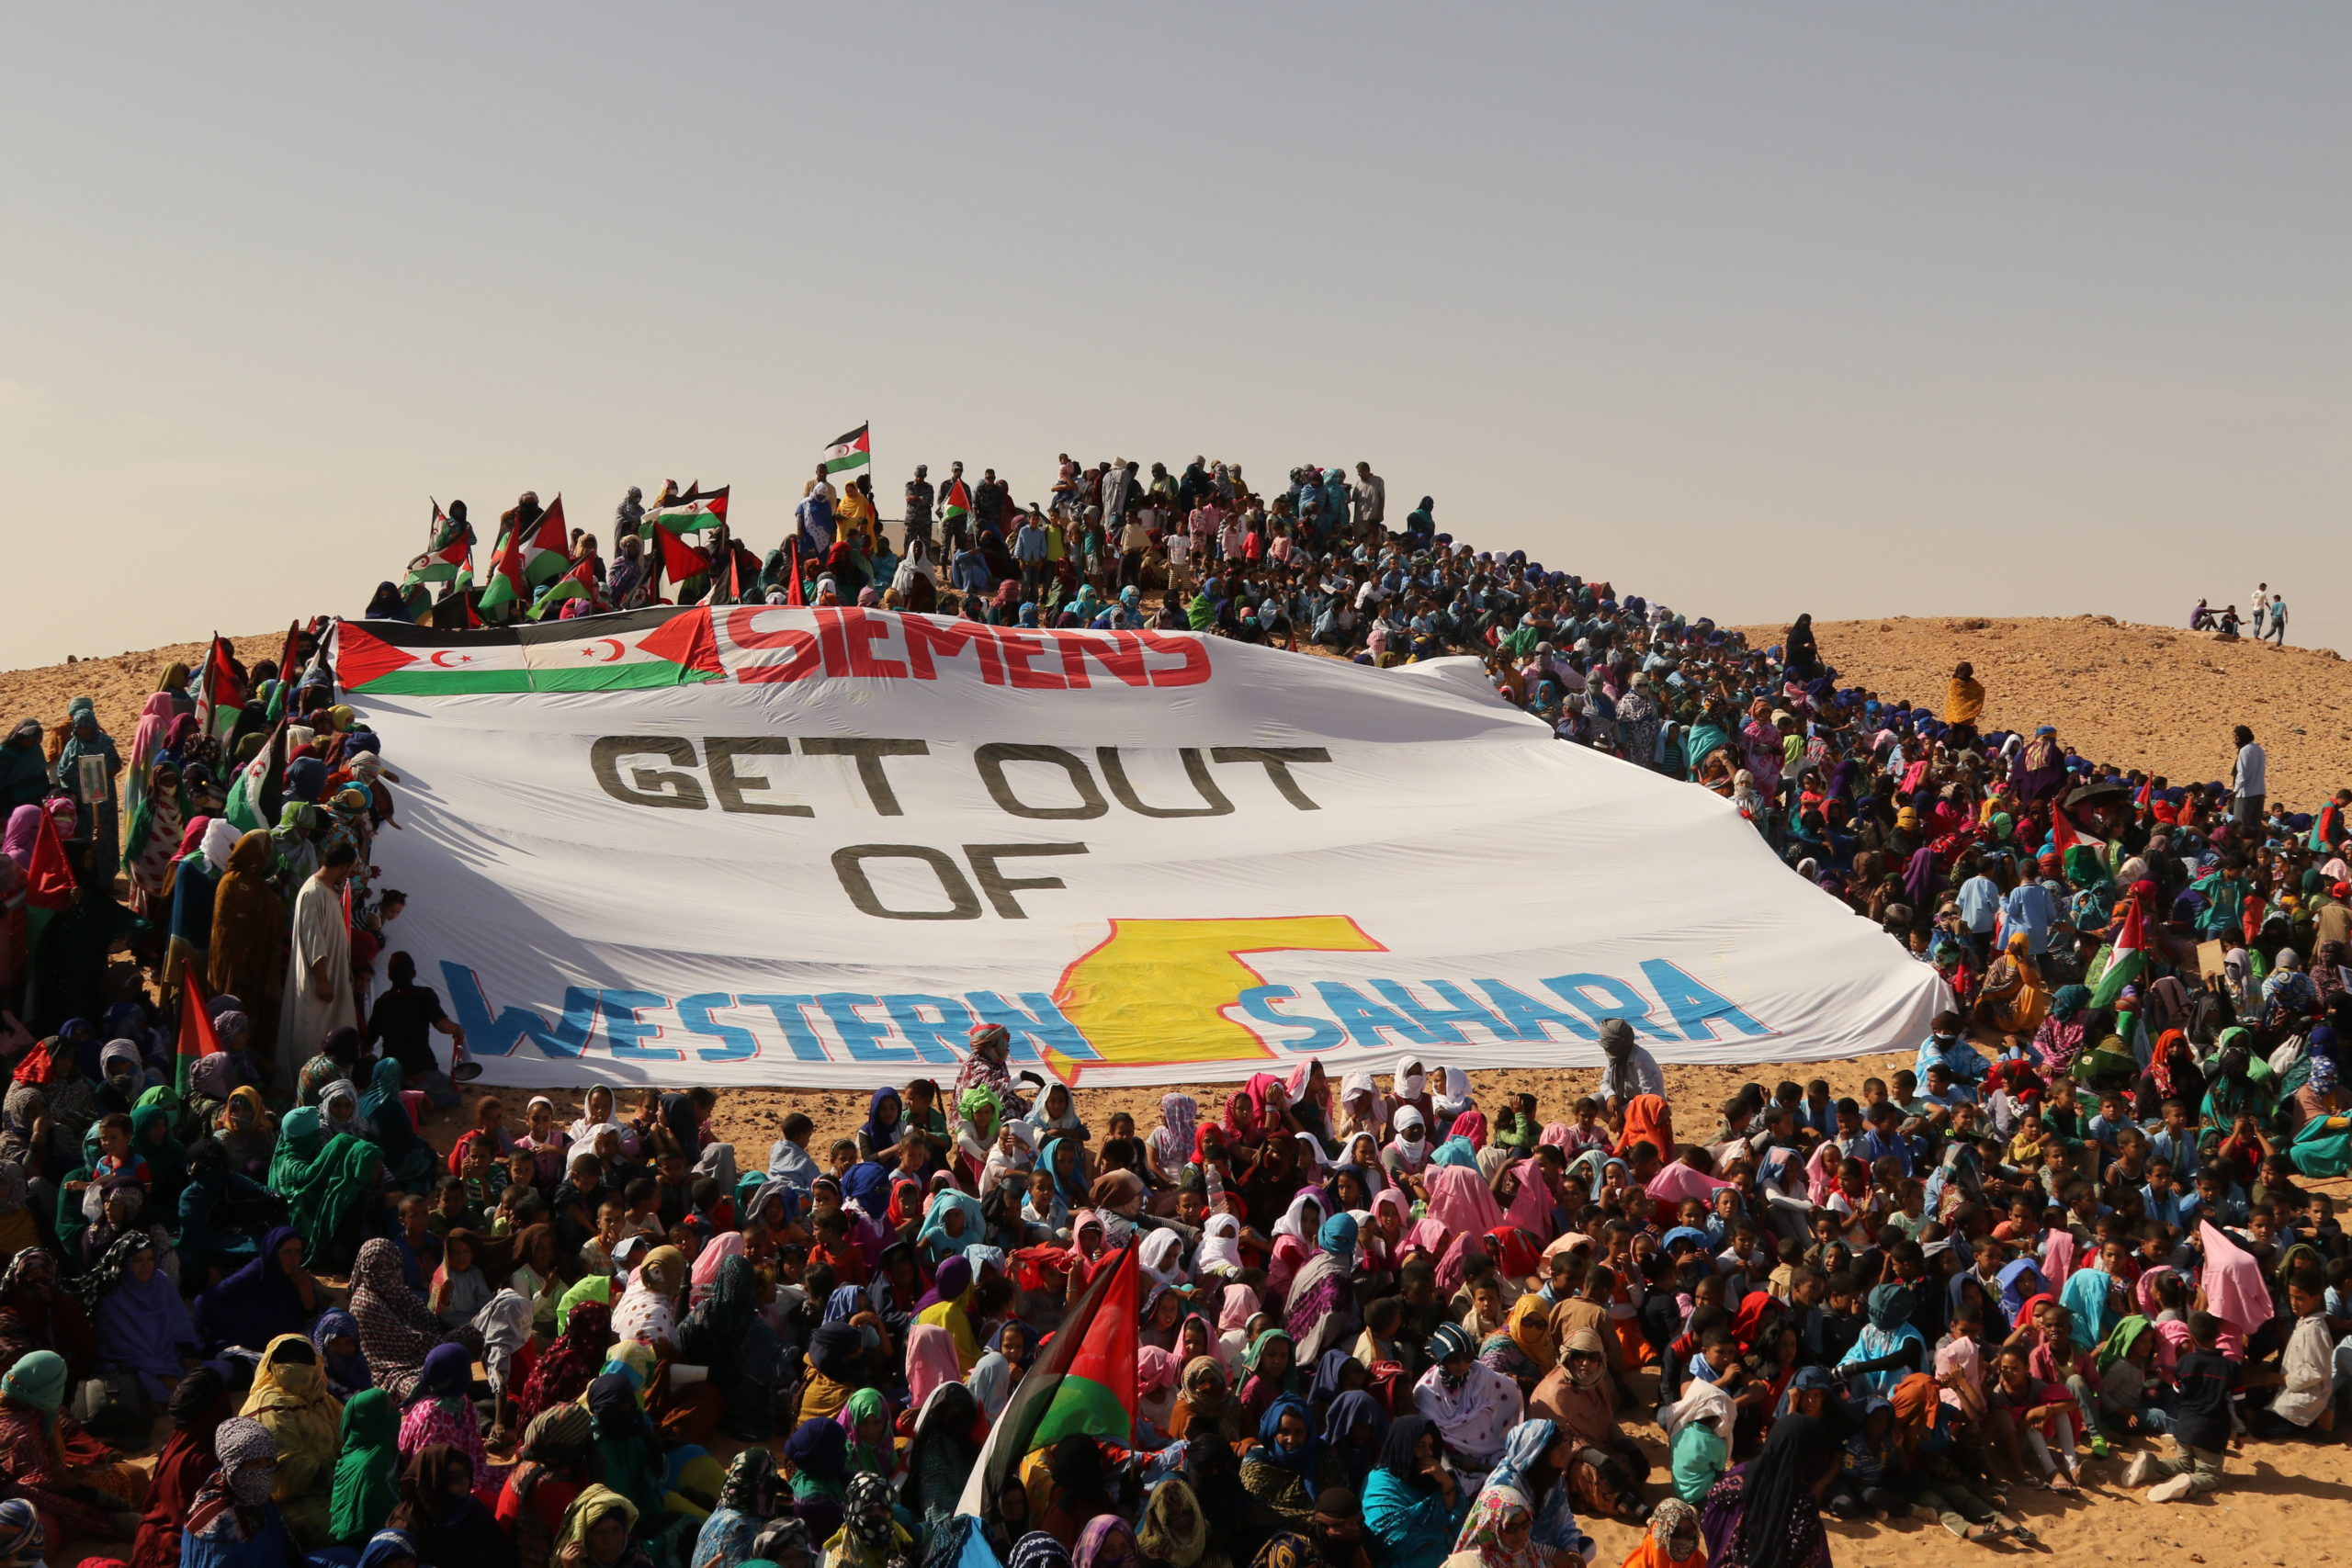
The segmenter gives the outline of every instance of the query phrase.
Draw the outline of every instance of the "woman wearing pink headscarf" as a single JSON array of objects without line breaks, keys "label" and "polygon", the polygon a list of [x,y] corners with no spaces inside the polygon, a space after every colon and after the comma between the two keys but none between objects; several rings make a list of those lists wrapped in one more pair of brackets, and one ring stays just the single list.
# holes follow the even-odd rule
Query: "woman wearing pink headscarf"
[{"label": "woman wearing pink headscarf", "polygon": [[744,1256],[744,1242],[741,1231],[729,1230],[719,1234],[696,1255],[691,1275],[690,1306],[699,1306],[711,1294],[716,1285],[720,1269],[727,1258]]}]

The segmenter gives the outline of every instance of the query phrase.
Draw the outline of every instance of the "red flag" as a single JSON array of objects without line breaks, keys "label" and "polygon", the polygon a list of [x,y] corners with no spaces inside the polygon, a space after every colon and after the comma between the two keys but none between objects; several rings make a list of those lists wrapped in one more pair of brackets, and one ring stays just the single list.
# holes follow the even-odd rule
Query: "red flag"
[{"label": "red flag", "polygon": [[741,603],[741,552],[730,544],[728,547],[729,562],[727,587],[727,596],[729,603]]},{"label": "red flag", "polygon": [[787,604],[793,607],[804,607],[806,603],[800,566],[800,544],[797,535],[789,541]]},{"label": "red flag", "polygon": [[194,1066],[203,1056],[221,1050],[212,1025],[202,987],[193,968],[184,971],[180,1025],[175,1062],[175,1092],[184,1099],[187,1093]]},{"label": "red flag", "polygon": [[199,734],[220,738],[232,728],[246,700],[246,682],[234,661],[228,645],[215,633],[197,683],[196,716]]},{"label": "red flag", "polygon": [[2052,846],[2062,858],[2080,842],[2080,837],[2063,807],[2052,804]]},{"label": "red flag", "polygon": [[33,909],[53,912],[68,908],[74,897],[77,886],[70,863],[57,832],[54,820],[45,809],[40,814],[28,874],[26,902]]},{"label": "red flag", "polygon": [[659,548],[662,570],[674,582],[683,582],[707,570],[707,561],[681,537],[666,529],[655,529],[654,533]]}]

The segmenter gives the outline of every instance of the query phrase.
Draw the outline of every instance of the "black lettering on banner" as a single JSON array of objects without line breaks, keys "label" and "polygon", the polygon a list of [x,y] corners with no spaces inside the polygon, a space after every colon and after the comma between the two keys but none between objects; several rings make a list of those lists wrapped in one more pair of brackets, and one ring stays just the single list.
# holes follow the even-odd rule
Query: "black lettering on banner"
[{"label": "black lettering on banner", "polygon": [[1189,780],[1206,804],[1197,807],[1152,807],[1142,802],[1129,781],[1118,747],[1097,747],[1098,762],[1112,793],[1123,807],[1139,815],[1159,818],[1229,815],[1236,809],[1228,798],[1217,788],[1197,748],[1184,748],[1179,750]]},{"label": "black lettering on banner", "polygon": [[628,804],[667,809],[707,809],[708,803],[698,779],[692,773],[644,767],[631,768],[625,782],[621,775],[621,759],[638,756],[659,756],[684,767],[694,767],[697,761],[693,744],[683,738],[654,736],[614,736],[598,738],[592,746],[592,769],[602,788],[612,797]]},{"label": "black lettering on banner", "polygon": [[[1105,815],[1109,807],[1084,761],[1064,748],[1046,745],[989,743],[978,747],[974,757],[981,778],[994,803],[1010,814],[1034,819],[1089,819]],[[1038,761],[1064,768],[1082,804],[1067,807],[1035,807],[1023,802],[1012,791],[1004,774],[1004,764],[1011,761]]]},{"label": "black lettering on banner", "polygon": [[801,740],[801,751],[807,755],[850,756],[855,759],[859,778],[877,815],[904,815],[881,761],[888,756],[927,756],[928,743],[920,739],[813,738]]},{"label": "black lettering on banner", "polygon": [[782,737],[707,738],[704,748],[712,790],[725,812],[813,817],[813,808],[806,805],[747,799],[745,791],[769,791],[776,786],[767,778],[740,774],[732,764],[739,756],[790,755],[791,740]]},{"label": "black lettering on banner", "polygon": [[1320,807],[1305,794],[1289,770],[1292,764],[1309,762],[1329,763],[1331,759],[1326,748],[1217,747],[1211,750],[1211,759],[1217,763],[1258,761],[1265,767],[1268,776],[1286,800],[1300,811],[1318,810]]},{"label": "black lettering on banner", "polygon": [[972,865],[975,876],[1001,919],[1020,919],[1028,918],[1013,895],[1020,890],[1055,890],[1066,887],[1059,877],[1016,878],[1005,876],[997,863],[999,860],[1023,856],[1088,854],[1088,846],[1074,841],[1023,844],[964,845],[964,850]]},{"label": "black lettering on banner", "polygon": [[[980,902],[960,867],[946,852],[928,846],[896,844],[849,845],[836,851],[831,857],[837,878],[861,913],[878,918],[907,920],[974,919],[983,916]],[[899,859],[922,861],[932,867],[953,907],[944,910],[894,910],[884,906],[863,864],[868,859]]]}]

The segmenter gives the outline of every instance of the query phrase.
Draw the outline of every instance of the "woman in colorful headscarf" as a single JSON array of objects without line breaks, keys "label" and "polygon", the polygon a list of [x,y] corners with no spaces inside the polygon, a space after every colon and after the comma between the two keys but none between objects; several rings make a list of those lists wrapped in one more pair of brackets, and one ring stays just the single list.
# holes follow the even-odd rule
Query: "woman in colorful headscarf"
[{"label": "woman in colorful headscarf", "polygon": [[1133,1527],[1119,1514],[1103,1514],[1089,1521],[1080,1536],[1073,1557],[1075,1568],[1139,1568],[1139,1552]]},{"label": "woman in colorful headscarf", "polygon": [[551,1546],[550,1562],[567,1562],[567,1550],[576,1544],[580,1549],[578,1560],[585,1568],[650,1568],[650,1559],[632,1537],[642,1511],[628,1497],[607,1485],[593,1484],[584,1488],[573,1501]]},{"label": "woman in colorful headscarf", "polygon": [[0,1380],[0,1479],[71,1534],[130,1538],[135,1531],[148,1483],[146,1473],[124,1461],[121,1455],[88,1436],[61,1407],[70,1390],[66,1361],[51,1351],[37,1350],[17,1360]]},{"label": "woman in colorful headscarf", "polygon": [[334,1543],[331,1517],[334,1483],[342,1444],[341,1406],[326,1391],[315,1348],[300,1333],[287,1333],[269,1341],[240,1415],[259,1422],[270,1433],[277,1457],[274,1496],[290,1534],[308,1551]]},{"label": "woman in colorful headscarf", "polygon": [[567,1401],[543,1410],[527,1423],[518,1461],[508,1472],[494,1512],[498,1525],[514,1541],[519,1568],[548,1568],[556,1538],[570,1506],[591,1481],[594,1422],[585,1406]]},{"label": "woman in colorful headscarf", "polygon": [[197,1348],[198,1336],[177,1288],[160,1267],[160,1254],[153,1234],[134,1229],[117,1239],[85,1284],[91,1292],[100,1353],[107,1363],[136,1371],[151,1399],[163,1400],[184,1371],[184,1359]]},{"label": "woman in colorful headscarf", "polygon": [[276,1452],[269,1432],[256,1420],[233,1416],[220,1423],[213,1437],[221,1469],[198,1492],[187,1519],[180,1561],[184,1568],[284,1568],[300,1556],[271,1496],[276,1485]]},{"label": "woman in colorful headscarf", "polygon": [[1481,1476],[1500,1458],[1508,1432],[1521,1418],[1524,1402],[1516,1382],[1477,1361],[1475,1344],[1467,1329],[1445,1321],[1432,1333],[1427,1348],[1430,1366],[1413,1387],[1413,1401],[1419,1413],[1436,1423],[1449,1451],[1461,1459],[1466,1473]]},{"label": "woman in colorful headscarf", "polygon": [[359,1327],[361,1346],[379,1385],[396,1399],[405,1401],[416,1384],[427,1354],[446,1337],[462,1340],[471,1331],[463,1329],[446,1337],[437,1315],[406,1284],[394,1242],[379,1236],[362,1245],[353,1269],[350,1313]]},{"label": "woman in colorful headscarf", "polygon": [[481,1482],[478,1461],[454,1446],[434,1443],[418,1451],[404,1467],[401,1481],[401,1498],[389,1518],[390,1527],[411,1536],[417,1544],[421,1562],[429,1562],[435,1568],[504,1568],[509,1557],[490,1509],[477,1494]]},{"label": "woman in colorful headscarf", "polygon": [[[68,705],[68,734],[51,775],[56,785],[81,805],[83,836],[90,840],[83,869],[85,878],[110,884],[119,867],[121,827],[119,818],[117,779],[124,768],[113,739],[98,727],[93,699],[78,695]],[[98,790],[95,805],[87,803],[80,783],[84,759],[93,760]]]},{"label": "woman in colorful headscarf", "polygon": [[841,1529],[825,1544],[827,1568],[885,1568],[893,1559],[906,1552],[912,1543],[910,1535],[894,1520],[889,1483],[879,1474],[865,1472],[851,1476],[844,1492]]},{"label": "woman in colorful headscarf", "polygon": [[1812,1568],[1828,1559],[1828,1543],[1820,1514],[1819,1493],[1837,1472],[1844,1453],[1838,1429],[1826,1418],[1793,1414],[1776,1419],[1761,1454],[1732,1469],[1711,1489],[1700,1513],[1710,1568]]},{"label": "woman in colorful headscarf", "polygon": [[954,1515],[965,1481],[976,1461],[986,1426],[978,1395],[964,1383],[939,1383],[917,1409],[912,1438],[907,1455],[906,1474],[899,1489],[900,1504],[929,1535]]},{"label": "woman in colorful headscarf", "polygon": [[1316,1236],[1316,1252],[1293,1277],[1284,1299],[1284,1322],[1298,1358],[1310,1365],[1327,1349],[1348,1343],[1359,1327],[1353,1278],[1359,1226],[1352,1215],[1338,1213],[1322,1221]]},{"label": "woman in colorful headscarf", "polygon": [[607,1371],[592,1381],[584,1399],[595,1425],[594,1447],[604,1483],[634,1504],[641,1519],[657,1520],[663,1511],[663,1470],[655,1447],[655,1434],[641,1404],[637,1382],[626,1372]]},{"label": "woman in colorful headscarf", "polygon": [[388,1394],[373,1387],[360,1392],[342,1409],[340,1448],[332,1476],[329,1523],[333,1541],[347,1547],[362,1546],[380,1529],[399,1499],[399,1460],[396,1439],[396,1413]]},{"label": "woman in colorful headscarf", "polygon": [[472,1468],[472,1486],[484,1502],[495,1501],[500,1479],[491,1473],[471,1398],[472,1351],[466,1346],[443,1342],[427,1353],[400,1422],[398,1446],[404,1466],[434,1445],[447,1445],[462,1455]]},{"label": "woman in colorful headscarf", "polygon": [[1368,1555],[1376,1568],[1435,1568],[1446,1556],[1473,1500],[1445,1462],[1442,1439],[1434,1424],[1425,1416],[1416,1414],[1398,1416],[1390,1427],[1378,1461],[1363,1491],[1363,1509]]},{"label": "woman in colorful headscarf", "polygon": [[1996,1032],[2029,1037],[2035,1033],[2053,998],[2030,952],[2027,932],[2013,932],[2001,954],[1990,964],[1975,1007],[1978,1021]]},{"label": "woman in colorful headscarf", "polygon": [[181,1557],[181,1537],[186,1520],[199,1488],[218,1472],[220,1463],[213,1447],[214,1431],[232,1412],[220,1375],[208,1365],[188,1372],[173,1392],[167,1405],[175,1427],[158,1456],[131,1556],[130,1568],[176,1568]]},{"label": "woman in colorful headscarf", "polygon": [[156,921],[165,914],[174,865],[182,854],[195,852],[200,843],[205,818],[187,822],[179,764],[168,758],[151,765],[141,804],[131,814],[126,841],[131,910],[144,919]]},{"label": "woman in colorful headscarf", "polygon": [[288,908],[269,876],[277,851],[271,833],[257,829],[240,837],[229,853],[227,868],[215,886],[209,942],[206,946],[204,975],[209,994],[238,996],[254,1024],[254,1049],[266,1056],[275,1051],[292,1061],[313,1050],[316,1041],[276,1043],[276,1027],[286,965]]},{"label": "woman in colorful headscarf", "polygon": [[1444,1560],[1447,1568],[1548,1568],[1554,1554],[1533,1541],[1534,1511],[1526,1497],[1516,1487],[1488,1484],[1479,1492],[1456,1540],[1453,1552]]},{"label": "woman in colorful headscarf", "polygon": [[1307,1401],[1295,1394],[1283,1394],[1271,1404],[1259,1423],[1258,1440],[1242,1459],[1241,1482],[1256,1502],[1261,1517],[1270,1516],[1286,1527],[1304,1529],[1311,1528],[1315,1497],[1324,1485],[1339,1483],[1341,1470],[1336,1455],[1328,1460]]},{"label": "woman in colorful headscarf", "polygon": [[429,1145],[418,1135],[401,1094],[405,1086],[402,1066],[396,1057],[379,1059],[371,1071],[368,1089],[358,1100],[358,1117],[382,1152],[388,1179],[412,1191],[428,1190],[435,1175],[435,1156]]},{"label": "woman in colorful headscarf", "polygon": [[321,1111],[304,1106],[286,1112],[272,1161],[269,1188],[288,1201],[288,1224],[304,1243],[306,1254],[324,1269],[351,1255],[361,1213],[382,1160],[377,1145],[347,1134],[326,1134]]},{"label": "woman in colorful headscarf", "polygon": [[689,1568],[731,1568],[752,1558],[751,1546],[771,1517],[780,1512],[786,1490],[769,1450],[756,1445],[739,1453],[731,1462],[714,1509],[704,1521],[693,1547]]},{"label": "woman in colorful headscarf", "polygon": [[1170,1474],[1152,1485],[1136,1534],[1136,1545],[1145,1558],[1170,1568],[1199,1568],[1207,1548],[1206,1522],[1195,1495],[1182,1476]]},{"label": "woman in colorful headscarf", "polygon": [[1622,1564],[1622,1568],[1703,1568],[1707,1557],[1697,1508],[1679,1498],[1668,1496],[1655,1506],[1641,1540]]},{"label": "woman in colorful headscarf", "polygon": [[636,1340],[665,1352],[673,1349],[676,1334],[675,1298],[686,1281],[688,1267],[683,1252],[667,1246],[654,1248],[637,1269],[613,1314],[613,1329],[620,1338]]},{"label": "woman in colorful headscarf", "polygon": [[74,1376],[85,1375],[98,1350],[96,1331],[80,1302],[60,1284],[57,1258],[43,1247],[32,1247],[17,1253],[0,1274],[0,1366],[28,1352],[45,1349],[59,1353]]},{"label": "woman in colorful headscarf", "polygon": [[1568,1332],[1561,1346],[1559,1364],[1539,1382],[1526,1407],[1530,1415],[1553,1422],[1557,1442],[1575,1445],[1565,1456],[1564,1474],[1574,1496],[1587,1514],[1638,1520],[1641,1512],[1638,1491],[1649,1470],[1648,1458],[1618,1427],[1608,1375],[1609,1350],[1598,1330],[1587,1325]]}]

